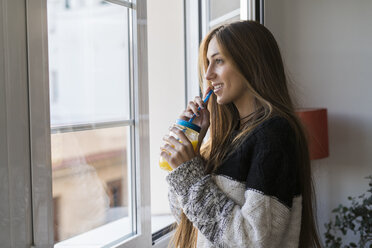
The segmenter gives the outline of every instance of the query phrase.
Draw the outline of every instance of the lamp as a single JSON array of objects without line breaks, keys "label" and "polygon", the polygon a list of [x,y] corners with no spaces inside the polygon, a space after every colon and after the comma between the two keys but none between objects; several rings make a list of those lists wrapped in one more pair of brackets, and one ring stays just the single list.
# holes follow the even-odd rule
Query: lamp
[{"label": "lamp", "polygon": [[311,160],[324,158],[329,156],[328,134],[327,113],[327,109],[323,108],[303,108],[301,109],[297,109],[296,112],[307,132],[309,145],[310,158]]}]

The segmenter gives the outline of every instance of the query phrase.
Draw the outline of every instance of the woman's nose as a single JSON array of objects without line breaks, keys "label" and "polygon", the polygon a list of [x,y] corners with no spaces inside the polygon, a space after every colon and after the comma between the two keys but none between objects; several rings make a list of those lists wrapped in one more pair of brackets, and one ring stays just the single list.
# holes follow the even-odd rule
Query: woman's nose
[{"label": "woman's nose", "polygon": [[205,75],[205,79],[207,80],[211,80],[215,78],[216,76],[215,72],[214,72],[212,67],[208,67],[207,71]]}]

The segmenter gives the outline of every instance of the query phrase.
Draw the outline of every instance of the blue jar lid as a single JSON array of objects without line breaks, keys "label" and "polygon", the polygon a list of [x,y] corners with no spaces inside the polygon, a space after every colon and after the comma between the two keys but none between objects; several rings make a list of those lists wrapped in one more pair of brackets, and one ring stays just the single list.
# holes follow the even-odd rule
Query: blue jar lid
[{"label": "blue jar lid", "polygon": [[177,119],[176,122],[176,124],[184,126],[193,130],[199,133],[201,129],[201,127],[192,123],[181,119]]}]

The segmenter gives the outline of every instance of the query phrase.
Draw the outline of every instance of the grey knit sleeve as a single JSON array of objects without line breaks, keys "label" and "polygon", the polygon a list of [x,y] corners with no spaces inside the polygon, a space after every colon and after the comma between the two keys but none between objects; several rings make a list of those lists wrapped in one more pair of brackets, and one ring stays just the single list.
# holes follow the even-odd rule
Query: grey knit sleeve
[{"label": "grey knit sleeve", "polygon": [[175,188],[169,187],[168,194],[168,198],[170,209],[172,214],[175,218],[177,223],[179,224],[181,219],[182,209],[177,195],[174,189]]},{"label": "grey knit sleeve", "polygon": [[191,160],[181,165],[166,177],[171,189],[173,189],[179,197],[181,207],[188,218],[198,229],[205,237],[213,243],[219,243],[223,234],[222,233],[225,228],[226,224],[234,206],[234,202],[224,195],[213,182],[210,175],[204,175],[203,166],[203,161],[200,157],[196,157]]},{"label": "grey knit sleeve", "polygon": [[204,175],[203,159],[196,157],[191,160],[182,164],[168,175],[166,179],[172,192],[176,194],[179,205],[189,220],[197,227],[199,231],[212,245],[207,247],[255,247],[259,248],[272,247],[298,247],[298,238],[301,220],[301,196],[296,201],[294,208],[298,209],[294,212],[279,201],[274,198],[259,192],[249,189],[245,191],[243,205],[237,204],[220,189],[210,175]]}]

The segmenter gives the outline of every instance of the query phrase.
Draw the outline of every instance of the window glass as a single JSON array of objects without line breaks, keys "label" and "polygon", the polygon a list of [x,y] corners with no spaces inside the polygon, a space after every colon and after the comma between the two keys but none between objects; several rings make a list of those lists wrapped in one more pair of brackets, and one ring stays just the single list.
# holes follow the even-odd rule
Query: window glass
[{"label": "window glass", "polygon": [[222,0],[211,0],[209,1],[210,13],[210,20],[213,20],[218,18],[235,10],[240,8],[240,0],[228,0],[230,1]]},{"label": "window glass", "polygon": [[[132,232],[129,204],[130,187],[128,177],[128,162],[130,162],[130,148],[129,127],[117,127],[83,131],[51,134],[52,169],[55,228],[55,242],[66,240],[114,221],[119,222],[120,230],[119,238]],[[68,243],[74,243],[72,238]],[[99,235],[105,236],[105,232]]]},{"label": "window glass", "polygon": [[48,0],[48,39],[49,61],[52,172],[54,215],[55,247],[102,247],[109,244],[114,244],[135,233],[135,225],[133,221],[131,168],[133,167],[132,158],[133,121],[131,120],[130,47],[129,8],[99,0]]},{"label": "window glass", "polygon": [[235,16],[231,18],[221,22],[212,23],[211,21],[210,26],[211,24],[210,29],[212,29],[216,27],[221,25],[221,24],[234,22],[235,21],[239,21],[240,19],[240,15],[236,15],[238,16]]},{"label": "window glass", "polygon": [[48,9],[49,68],[50,76],[50,102],[51,122],[52,126],[57,126],[70,124],[91,123],[117,121],[129,119],[130,110],[129,84],[128,9],[124,7],[95,0],[68,1],[64,0],[48,0]]}]

